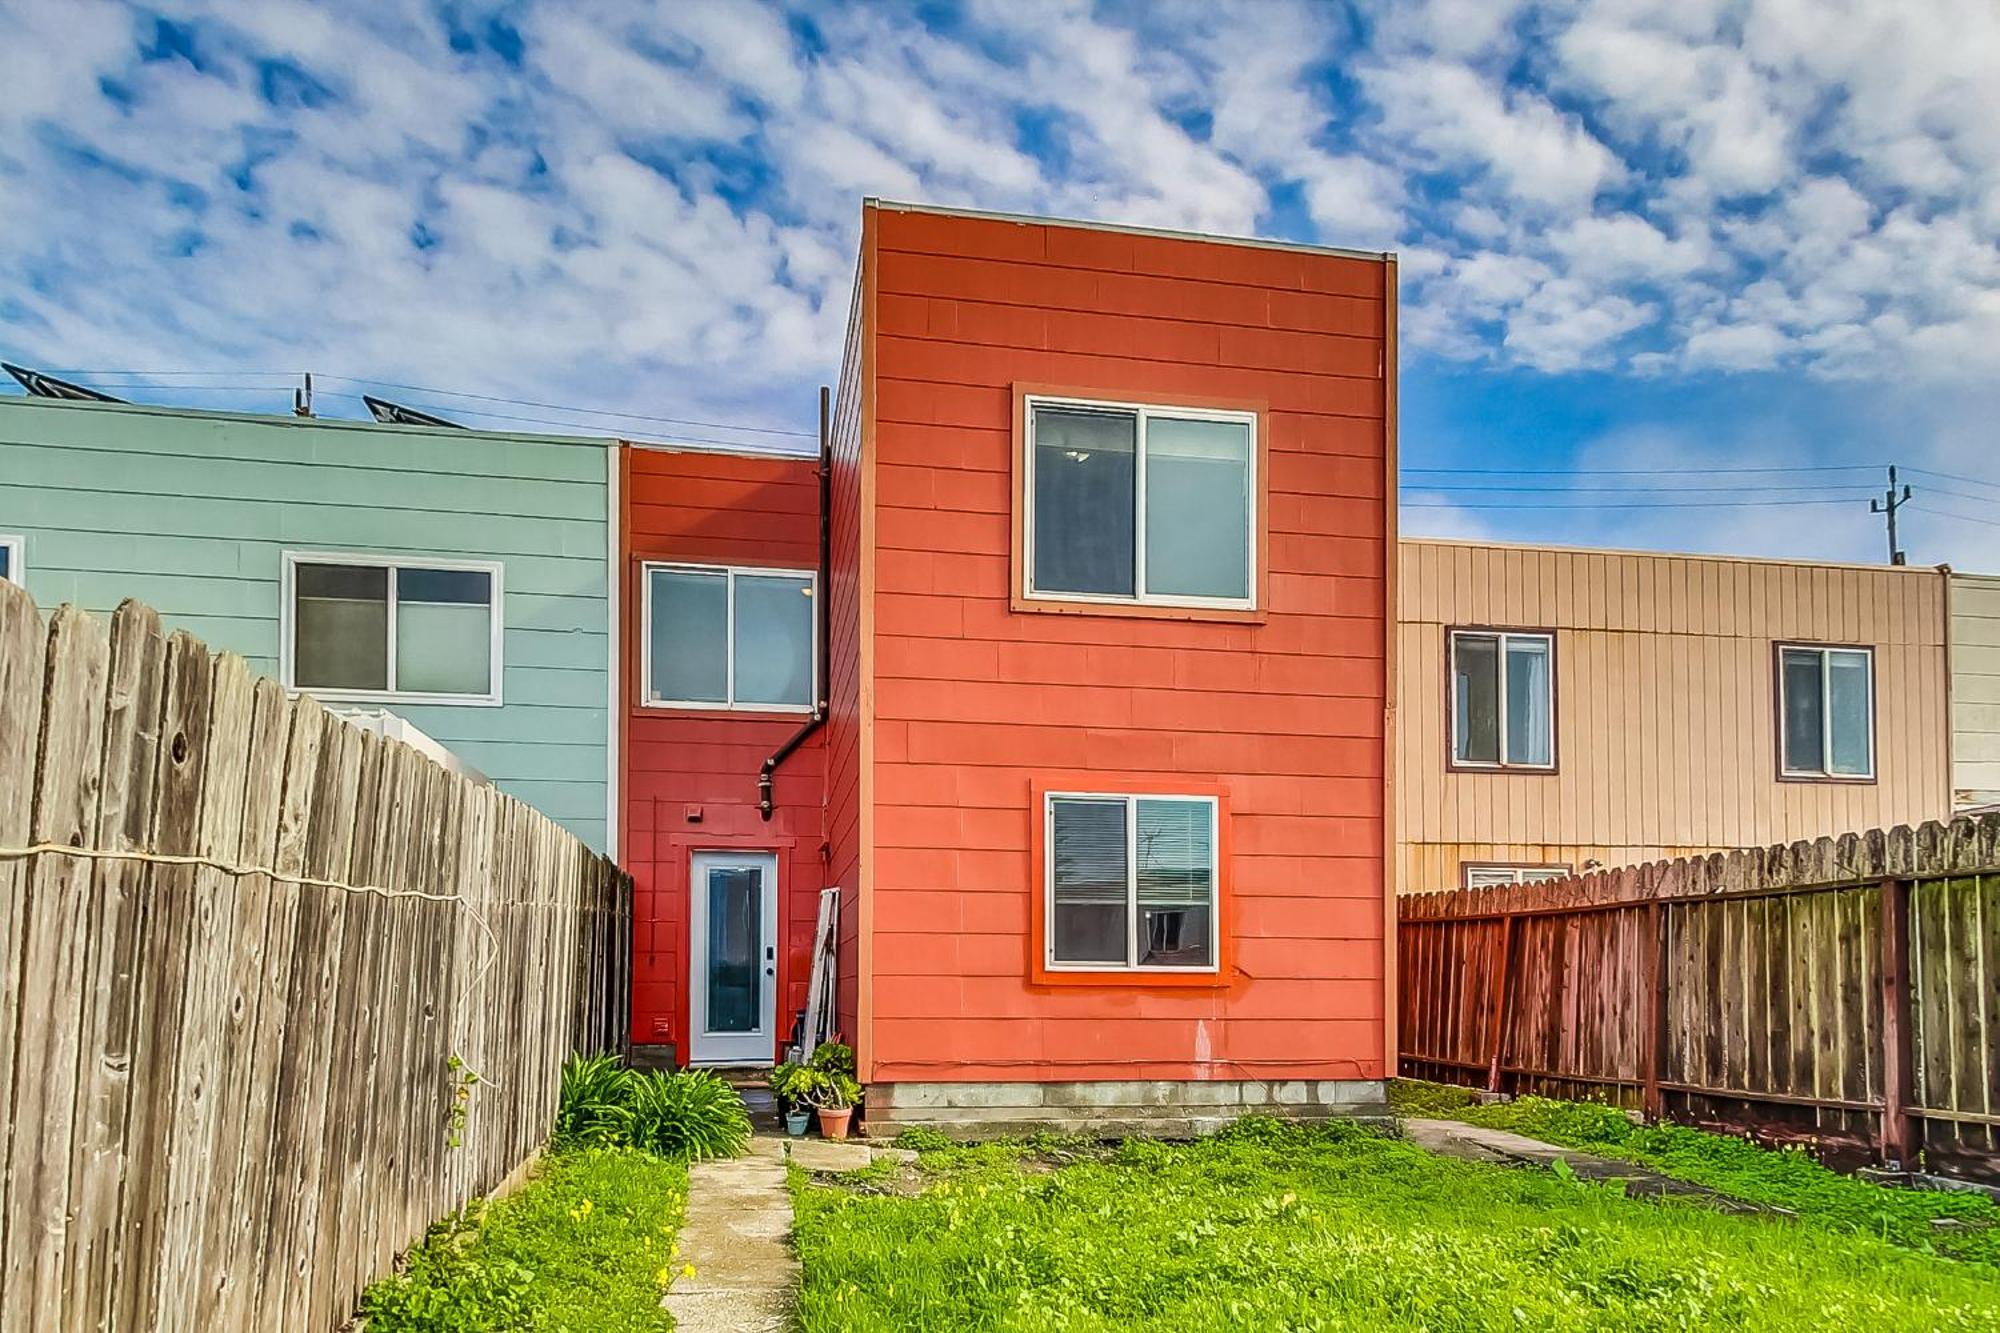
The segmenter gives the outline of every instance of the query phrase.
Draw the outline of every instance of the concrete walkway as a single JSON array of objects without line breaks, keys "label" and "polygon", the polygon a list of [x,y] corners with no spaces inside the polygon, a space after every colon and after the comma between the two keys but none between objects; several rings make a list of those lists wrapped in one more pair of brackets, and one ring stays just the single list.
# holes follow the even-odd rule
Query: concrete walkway
[{"label": "concrete walkway", "polygon": [[1548,1166],[1560,1159],[1579,1179],[1623,1182],[1628,1195],[1639,1197],[1678,1197],[1700,1199],[1723,1211],[1738,1213],[1784,1212],[1739,1200],[1699,1185],[1673,1178],[1632,1162],[1601,1157],[1560,1147],[1514,1133],[1447,1120],[1412,1118],[1400,1122],[1410,1141],[1430,1151],[1459,1159],[1509,1165]]},{"label": "concrete walkway", "polygon": [[691,1168],[686,1217],[680,1233],[676,1275],[662,1303],[685,1333],[775,1333],[788,1325],[799,1268],[790,1240],[792,1213],[786,1170],[787,1157],[810,1171],[842,1172],[863,1168],[884,1154],[909,1161],[915,1154],[861,1143],[757,1136],[745,1157],[699,1163]]}]

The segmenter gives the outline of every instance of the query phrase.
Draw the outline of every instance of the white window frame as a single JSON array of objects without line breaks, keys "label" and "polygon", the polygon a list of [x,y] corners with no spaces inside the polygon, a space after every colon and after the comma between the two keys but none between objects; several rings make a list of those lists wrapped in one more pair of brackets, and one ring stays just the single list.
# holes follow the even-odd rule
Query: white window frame
[{"label": "white window frame", "polygon": [[[1144,793],[1049,791],[1043,796],[1043,966],[1049,972],[1195,975],[1218,974],[1221,960],[1221,856],[1220,800],[1216,796],[1172,793]],[[1210,849],[1211,893],[1209,919],[1209,964],[1202,967],[1139,964],[1138,936],[1140,915],[1137,894],[1138,870],[1136,806],[1142,799],[1204,804],[1209,808],[1211,824]],[[1056,912],[1054,873],[1055,843],[1054,814],[1056,801],[1124,802],[1127,867],[1126,963],[1056,961],[1054,944]]]},{"label": "white window frame", "polygon": [[7,569],[4,577],[20,586],[25,587],[23,575],[25,570],[25,538],[17,534],[0,534],[0,549],[7,552]]},{"label": "white window frame", "polygon": [[[1451,767],[1462,770],[1491,771],[1555,772],[1558,766],[1556,702],[1557,647],[1554,634],[1550,631],[1497,629],[1464,626],[1451,628],[1447,634],[1446,688],[1449,740],[1448,760]],[[1542,764],[1511,760],[1507,757],[1509,729],[1507,675],[1507,643],[1513,639],[1542,641],[1548,645],[1549,677],[1548,737],[1548,761]],[[1460,759],[1460,718],[1458,709],[1456,656],[1460,637],[1490,639],[1497,641],[1498,737],[1501,757],[1498,762]]]},{"label": "white window frame", "polygon": [[[337,552],[286,550],[282,554],[280,638],[280,680],[286,690],[336,702],[388,702],[448,706],[497,707],[503,703],[505,607],[504,563],[417,555],[399,556]],[[393,572],[400,569],[481,572],[490,575],[490,669],[489,688],[483,695],[394,690],[332,689],[296,685],[296,572],[299,565],[328,565],[388,568],[387,665],[392,679],[395,671],[397,622],[397,580]]]},{"label": "white window frame", "polygon": [[[1141,605],[1227,610],[1256,610],[1258,605],[1260,557],[1259,513],[1261,445],[1257,412],[1029,394],[1023,396],[1022,423],[1022,596],[1027,600],[1121,606]],[[1135,414],[1134,595],[1037,590],[1034,584],[1035,521],[1035,411],[1041,407]],[[1176,419],[1214,421],[1248,426],[1249,442],[1246,530],[1246,597],[1216,598],[1146,592],[1146,465],[1148,420],[1154,415]]]},{"label": "white window frame", "polygon": [[[1568,878],[1574,874],[1573,868],[1566,864],[1551,863],[1530,865],[1481,862],[1464,862],[1461,867],[1461,886],[1469,888],[1528,884]],[[1488,877],[1486,884],[1473,883],[1476,876]]]},{"label": "white window frame", "polygon": [[[1876,778],[1876,683],[1874,650],[1872,646],[1857,645],[1780,642],[1776,644],[1777,712],[1776,740],[1780,775],[1787,779],[1832,782],[1873,782]],[[1830,703],[1830,660],[1833,653],[1859,654],[1867,661],[1867,736],[1868,768],[1863,773],[1841,773],[1829,769],[1795,769],[1789,766],[1786,751],[1786,674],[1784,670],[1784,656],[1788,651],[1818,654],[1820,667],[1823,763],[1830,764],[1833,746],[1833,715]]]},{"label": "white window frame", "polygon": [[[753,565],[717,565],[680,561],[647,561],[640,565],[640,673],[641,707],[657,709],[795,714],[811,714],[820,696],[819,642],[820,638],[821,592],[817,570]],[[653,610],[650,579],[655,571],[727,576],[725,633],[726,661],[726,701],[674,700],[657,698],[652,694],[651,657]],[[812,616],[809,635],[809,702],[803,705],[735,701],[735,655],[736,581],[739,576],[805,579],[811,588]]]}]

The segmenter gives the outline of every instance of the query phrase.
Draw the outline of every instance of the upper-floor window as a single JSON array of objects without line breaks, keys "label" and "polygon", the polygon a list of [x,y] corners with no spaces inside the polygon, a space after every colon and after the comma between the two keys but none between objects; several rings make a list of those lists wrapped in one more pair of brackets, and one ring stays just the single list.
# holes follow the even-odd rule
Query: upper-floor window
[{"label": "upper-floor window", "polygon": [[812,572],[745,567],[649,564],[643,570],[642,676],[647,705],[775,711],[810,711],[814,699],[816,575]]},{"label": "upper-floor window", "polygon": [[23,539],[17,536],[0,535],[0,577],[18,583],[22,580],[23,565],[22,561]]},{"label": "upper-floor window", "polygon": [[1874,777],[1872,650],[1867,648],[1779,644],[1778,690],[1779,694],[1781,773],[1787,778],[1866,780]]},{"label": "upper-floor window", "polygon": [[1045,795],[1045,967],[1051,971],[1216,971],[1218,955],[1218,800],[1213,797],[1050,793]]},{"label": "upper-floor window", "polygon": [[1467,629],[1448,633],[1452,765],[1471,768],[1550,770],[1555,766],[1553,637],[1550,633]]},{"label": "upper-floor window", "polygon": [[286,553],[284,559],[282,678],[287,687],[338,698],[462,704],[498,704],[501,700],[502,652],[502,566],[496,563],[417,558]]},{"label": "upper-floor window", "polygon": [[1121,404],[1029,395],[1024,399],[1025,432],[1024,593],[1028,598],[1246,609],[1253,607],[1257,558],[1257,416],[1249,412]]}]

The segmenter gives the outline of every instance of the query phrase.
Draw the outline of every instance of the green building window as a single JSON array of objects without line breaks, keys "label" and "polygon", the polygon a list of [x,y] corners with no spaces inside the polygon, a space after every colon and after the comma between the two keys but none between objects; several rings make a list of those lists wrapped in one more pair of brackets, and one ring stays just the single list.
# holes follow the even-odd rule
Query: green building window
[{"label": "green building window", "polygon": [[502,621],[501,568],[498,564],[407,562],[356,556],[310,556],[287,553],[285,573],[286,594],[284,681],[291,688],[341,698],[487,704],[500,703]]}]

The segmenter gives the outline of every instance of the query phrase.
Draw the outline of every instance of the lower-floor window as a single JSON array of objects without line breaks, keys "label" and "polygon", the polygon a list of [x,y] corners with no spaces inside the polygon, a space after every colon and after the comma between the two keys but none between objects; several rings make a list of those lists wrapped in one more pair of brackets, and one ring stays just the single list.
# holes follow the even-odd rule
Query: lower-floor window
[{"label": "lower-floor window", "polygon": [[1209,797],[1049,793],[1046,798],[1046,962],[1055,970],[1215,970],[1217,955],[1217,800]]},{"label": "lower-floor window", "polygon": [[499,703],[501,694],[501,567],[496,563],[285,554],[285,616],[287,623],[283,676],[287,687],[338,697],[404,699],[428,702]]},{"label": "lower-floor window", "polygon": [[1465,863],[1461,866],[1463,887],[1473,888],[1534,883],[1565,878],[1572,874],[1571,866],[1559,864],[1531,865]]}]

